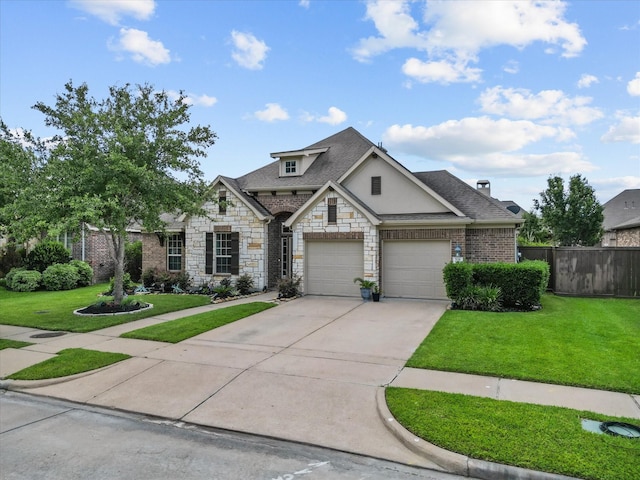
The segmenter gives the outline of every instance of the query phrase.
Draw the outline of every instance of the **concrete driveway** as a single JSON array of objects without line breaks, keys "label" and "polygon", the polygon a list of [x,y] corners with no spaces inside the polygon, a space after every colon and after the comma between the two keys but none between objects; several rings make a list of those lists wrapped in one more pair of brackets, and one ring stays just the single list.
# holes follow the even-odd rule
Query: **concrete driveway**
[{"label": "concrete driveway", "polygon": [[[29,389],[34,393],[210,426],[297,441],[437,469],[436,465],[410,451],[388,431],[377,410],[376,396],[382,387],[392,382],[408,359],[446,309],[446,302],[433,302],[386,299],[377,304],[349,298],[306,296],[174,345],[117,338],[123,326],[87,334],[92,343],[85,348],[132,353],[134,358],[86,376],[61,383]],[[126,324],[129,330],[140,328],[132,324]],[[52,349],[54,341],[47,344]]]}]

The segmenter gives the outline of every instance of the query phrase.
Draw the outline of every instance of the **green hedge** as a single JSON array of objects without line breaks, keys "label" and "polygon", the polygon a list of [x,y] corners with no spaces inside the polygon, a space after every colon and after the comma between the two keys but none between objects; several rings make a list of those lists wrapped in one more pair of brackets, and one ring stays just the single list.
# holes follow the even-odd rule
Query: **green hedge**
[{"label": "green hedge", "polygon": [[55,291],[64,290],[68,290],[76,288],[80,277],[76,268],[72,265],[68,263],[63,264],[55,264],[48,267],[42,274],[42,283],[46,290]]},{"label": "green hedge", "polygon": [[6,287],[11,290],[18,292],[29,292],[37,290],[40,286],[42,278],[41,273],[35,270],[27,270],[23,268],[13,268],[6,276]]},{"label": "green hedge", "polygon": [[473,264],[464,262],[447,264],[443,270],[447,296],[459,306],[467,303],[469,293],[474,291],[473,287],[498,288],[500,292],[500,302],[502,307],[511,309],[515,308],[528,310],[540,303],[541,296],[546,290],[550,274],[549,265],[543,261],[527,261],[520,263],[493,263]]}]

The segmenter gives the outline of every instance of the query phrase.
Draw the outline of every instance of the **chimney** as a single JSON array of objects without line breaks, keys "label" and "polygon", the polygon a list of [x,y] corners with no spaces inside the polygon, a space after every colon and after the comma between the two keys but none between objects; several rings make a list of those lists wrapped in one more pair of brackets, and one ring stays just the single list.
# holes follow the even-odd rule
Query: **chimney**
[{"label": "chimney", "polygon": [[491,188],[489,180],[478,180],[477,183],[477,190],[488,197],[491,197]]}]

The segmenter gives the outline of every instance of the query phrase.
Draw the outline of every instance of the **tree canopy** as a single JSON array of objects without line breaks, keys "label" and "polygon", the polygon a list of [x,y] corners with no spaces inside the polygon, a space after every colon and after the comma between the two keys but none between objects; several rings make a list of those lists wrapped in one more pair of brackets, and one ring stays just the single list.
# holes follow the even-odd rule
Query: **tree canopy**
[{"label": "tree canopy", "polygon": [[121,301],[125,246],[128,228],[138,222],[148,231],[162,231],[165,226],[161,218],[162,213],[203,214],[206,187],[198,158],[206,156],[206,148],[214,145],[217,135],[207,126],[189,127],[189,105],[182,94],[174,99],[148,85],[110,86],[108,97],[99,101],[91,97],[86,83],[76,87],[69,81],[52,107],[40,101],[32,108],[44,114],[46,125],[55,128],[58,133],[48,145],[47,157],[40,170],[33,176],[29,214],[45,223],[51,229],[78,231],[81,225],[86,223],[98,228],[110,237],[116,264],[114,279],[116,302]]},{"label": "tree canopy", "polygon": [[603,235],[603,208],[596,198],[594,190],[579,173],[570,177],[568,189],[565,189],[564,181],[560,176],[549,177],[547,189],[540,193],[540,200],[534,200],[535,209],[540,211],[543,224],[550,230],[553,242],[561,246],[592,246],[599,242]]}]

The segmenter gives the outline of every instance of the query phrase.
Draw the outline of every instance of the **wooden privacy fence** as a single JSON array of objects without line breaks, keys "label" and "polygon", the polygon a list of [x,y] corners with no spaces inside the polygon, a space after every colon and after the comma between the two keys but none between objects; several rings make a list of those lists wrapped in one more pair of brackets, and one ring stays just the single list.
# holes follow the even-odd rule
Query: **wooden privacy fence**
[{"label": "wooden privacy fence", "polygon": [[595,247],[519,247],[522,259],[547,261],[550,266],[551,274],[548,288],[557,294],[590,296],[640,297],[640,248],[618,247],[599,248]]}]

